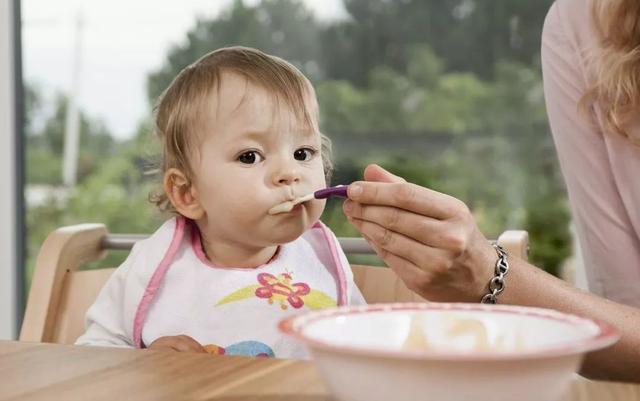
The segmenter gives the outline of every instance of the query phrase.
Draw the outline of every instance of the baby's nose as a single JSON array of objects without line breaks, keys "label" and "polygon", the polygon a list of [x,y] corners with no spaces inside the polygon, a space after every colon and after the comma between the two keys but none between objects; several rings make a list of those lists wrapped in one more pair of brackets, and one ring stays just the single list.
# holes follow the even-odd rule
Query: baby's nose
[{"label": "baby's nose", "polygon": [[294,159],[289,152],[283,153],[271,158],[272,175],[273,183],[280,186],[285,185],[291,185],[300,181],[302,177],[301,167],[298,161]]},{"label": "baby's nose", "polygon": [[300,175],[297,169],[288,169],[282,171],[277,174],[276,179],[276,183],[280,185],[290,185],[300,181]]}]

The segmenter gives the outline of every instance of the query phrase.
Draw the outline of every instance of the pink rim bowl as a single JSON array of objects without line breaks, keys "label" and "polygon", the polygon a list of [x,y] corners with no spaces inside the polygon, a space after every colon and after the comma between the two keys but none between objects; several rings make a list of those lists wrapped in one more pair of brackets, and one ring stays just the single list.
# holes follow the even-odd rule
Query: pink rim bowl
[{"label": "pink rim bowl", "polygon": [[[553,401],[563,395],[586,353],[609,346],[620,338],[617,332],[611,325],[572,315],[545,309],[504,305],[427,303],[398,303],[325,309],[287,318],[279,322],[280,331],[306,345],[329,391],[340,401],[399,401],[422,400],[457,401],[480,399],[486,400]],[[478,339],[472,332],[451,337],[451,322],[481,322],[485,347],[478,350]],[[429,349],[406,349],[404,345],[411,330],[420,327]]]}]

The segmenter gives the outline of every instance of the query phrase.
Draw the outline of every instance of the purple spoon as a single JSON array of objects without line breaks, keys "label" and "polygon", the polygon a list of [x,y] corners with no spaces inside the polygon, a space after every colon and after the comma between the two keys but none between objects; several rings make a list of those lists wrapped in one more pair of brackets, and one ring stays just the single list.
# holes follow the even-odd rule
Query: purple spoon
[{"label": "purple spoon", "polygon": [[347,191],[348,185],[339,185],[330,187],[313,192],[313,197],[317,199],[325,199],[329,197],[347,197]]},{"label": "purple spoon", "polygon": [[308,201],[314,199],[325,199],[331,197],[347,197],[347,191],[348,185],[338,185],[336,186],[330,187],[318,190],[313,193],[300,197],[294,200],[292,204],[296,204]]}]

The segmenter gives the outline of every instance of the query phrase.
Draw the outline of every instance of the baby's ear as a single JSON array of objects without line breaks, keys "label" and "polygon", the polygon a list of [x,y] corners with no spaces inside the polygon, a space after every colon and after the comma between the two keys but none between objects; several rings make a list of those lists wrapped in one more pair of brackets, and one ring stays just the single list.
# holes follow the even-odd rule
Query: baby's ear
[{"label": "baby's ear", "polygon": [[202,208],[197,195],[197,190],[187,178],[185,174],[176,168],[171,168],[164,174],[164,190],[171,203],[178,213],[192,220],[197,220],[203,217],[204,213],[204,209]]}]

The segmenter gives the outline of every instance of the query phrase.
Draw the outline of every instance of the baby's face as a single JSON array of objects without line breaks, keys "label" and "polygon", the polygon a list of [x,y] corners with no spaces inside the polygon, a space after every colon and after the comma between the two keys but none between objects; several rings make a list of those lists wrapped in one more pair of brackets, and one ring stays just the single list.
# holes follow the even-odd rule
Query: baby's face
[{"label": "baby's face", "polygon": [[267,213],[273,206],[325,187],[320,135],[316,129],[304,126],[289,107],[260,87],[247,82],[244,78],[234,74],[225,73],[218,91],[213,91],[205,108],[207,112],[201,127],[203,139],[194,168],[195,177],[193,181],[200,202],[206,213],[199,223],[209,241],[219,241],[233,245],[264,247],[289,242],[297,238],[319,218],[325,205],[324,200],[315,200],[299,205],[290,212],[274,215]]}]

